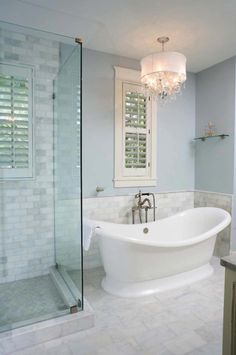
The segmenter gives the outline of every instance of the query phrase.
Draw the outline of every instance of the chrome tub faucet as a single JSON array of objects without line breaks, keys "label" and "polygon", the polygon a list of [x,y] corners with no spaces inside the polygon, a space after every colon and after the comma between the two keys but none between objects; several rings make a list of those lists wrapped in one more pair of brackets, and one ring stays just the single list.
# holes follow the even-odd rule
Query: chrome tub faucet
[{"label": "chrome tub faucet", "polygon": [[[135,219],[135,212],[138,211],[139,213],[139,217],[140,223],[143,223],[142,218],[142,209],[146,210],[145,211],[145,223],[149,222],[148,221],[148,211],[151,209],[153,209],[153,221],[157,220],[156,219],[156,214],[155,216],[156,210],[155,196],[154,193],[142,193],[140,189],[138,194],[135,194],[135,199],[138,199],[137,203],[132,209],[132,222],[134,225]],[[153,205],[152,205],[149,197],[145,197],[142,201],[142,196],[150,196],[152,197]]]}]

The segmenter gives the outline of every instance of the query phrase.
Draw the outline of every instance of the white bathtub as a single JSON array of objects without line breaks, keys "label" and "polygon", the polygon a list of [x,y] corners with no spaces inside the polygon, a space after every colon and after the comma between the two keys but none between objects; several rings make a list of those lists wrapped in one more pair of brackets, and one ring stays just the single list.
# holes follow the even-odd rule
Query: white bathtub
[{"label": "white bathtub", "polygon": [[[133,225],[117,224],[106,222],[96,222],[96,233],[99,237],[99,246],[106,275],[102,282],[103,288],[108,292],[115,295],[123,297],[137,297],[151,294],[185,285],[201,279],[210,275],[214,271],[209,263],[213,253],[214,247],[217,234],[229,225],[231,220],[230,214],[223,209],[203,207],[199,208],[190,209],[176,215],[150,223]],[[144,228],[148,228],[148,232],[144,233]]]}]

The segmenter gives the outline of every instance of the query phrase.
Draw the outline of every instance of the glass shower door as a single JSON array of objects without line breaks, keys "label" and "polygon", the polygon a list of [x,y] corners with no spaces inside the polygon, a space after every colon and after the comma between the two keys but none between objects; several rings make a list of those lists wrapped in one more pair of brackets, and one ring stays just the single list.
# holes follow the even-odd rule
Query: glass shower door
[{"label": "glass shower door", "polygon": [[[61,66],[57,77],[54,83],[54,178],[55,200],[55,247],[56,265],[55,272],[60,274],[56,276],[59,285],[71,304],[71,312],[75,312],[83,308],[83,266],[82,243],[82,206],[81,183],[81,94],[82,87],[81,84],[81,72],[82,45],[78,44],[67,59]],[[73,305],[73,297],[76,303]]]}]

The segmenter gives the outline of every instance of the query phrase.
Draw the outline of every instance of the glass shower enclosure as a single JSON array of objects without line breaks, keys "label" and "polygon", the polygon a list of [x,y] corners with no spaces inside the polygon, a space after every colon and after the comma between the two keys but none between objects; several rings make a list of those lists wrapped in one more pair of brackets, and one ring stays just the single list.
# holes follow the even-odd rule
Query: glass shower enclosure
[{"label": "glass shower enclosure", "polygon": [[82,44],[80,40],[6,23],[0,21],[0,197],[0,333],[9,330],[83,310],[82,187],[81,143],[82,103]]},{"label": "glass shower enclosure", "polygon": [[55,197],[54,201],[55,221],[55,247],[56,265],[53,272],[61,284],[59,285],[66,291],[67,287],[71,293],[67,295],[69,308],[73,312],[83,308],[83,266],[82,239],[82,198],[81,193],[82,189],[81,172],[81,110],[82,88],[82,78],[81,73],[82,65],[82,45],[80,40],[77,40],[78,45],[74,48],[60,68],[60,70],[54,82],[54,152],[54,174],[55,178],[54,185]]}]

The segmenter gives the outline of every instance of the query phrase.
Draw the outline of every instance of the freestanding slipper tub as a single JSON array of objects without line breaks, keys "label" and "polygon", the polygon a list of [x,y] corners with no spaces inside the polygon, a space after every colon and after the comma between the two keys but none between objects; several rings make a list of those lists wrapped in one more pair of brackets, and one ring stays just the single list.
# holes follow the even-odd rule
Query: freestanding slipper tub
[{"label": "freestanding slipper tub", "polygon": [[149,223],[132,225],[126,224],[118,224],[106,222],[96,222],[96,227],[95,231],[99,238],[99,245],[104,268],[106,275],[102,282],[102,287],[108,292],[114,295],[124,297],[139,297],[186,285],[193,282],[200,280],[210,275],[214,271],[209,262],[213,254],[217,234],[229,225],[231,221],[231,217],[229,213],[223,209],[208,207],[190,209],[176,215],[153,222]]}]

